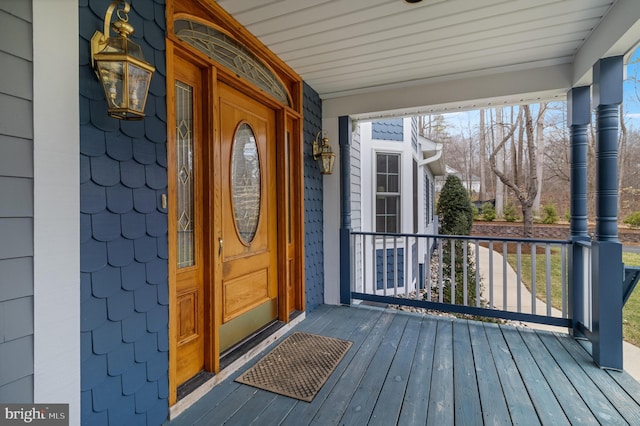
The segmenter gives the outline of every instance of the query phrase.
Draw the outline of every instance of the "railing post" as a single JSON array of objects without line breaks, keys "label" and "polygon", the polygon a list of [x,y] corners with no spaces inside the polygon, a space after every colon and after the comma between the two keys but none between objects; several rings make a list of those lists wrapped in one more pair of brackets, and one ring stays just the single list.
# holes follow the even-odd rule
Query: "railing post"
[{"label": "railing post", "polygon": [[592,275],[593,289],[593,327],[594,335],[592,342],[594,360],[601,368],[622,369],[622,286],[623,280],[622,247],[618,239],[617,216],[618,188],[617,184],[618,138],[618,108],[622,101],[623,56],[600,59],[593,67],[594,83],[594,103],[596,107],[597,138],[596,143],[596,240],[593,247],[593,271]]},{"label": "railing post", "polygon": [[351,264],[353,255],[351,233],[351,184],[350,179],[351,171],[350,167],[351,133],[351,119],[347,116],[340,116],[338,123],[338,135],[340,151],[340,180],[341,200],[340,253],[340,303],[346,305],[350,305],[352,301],[351,295],[352,283],[352,268]]},{"label": "railing post", "polygon": [[584,323],[585,319],[584,306],[583,302],[585,293],[584,266],[583,249],[575,242],[588,240],[587,215],[587,152],[588,148],[587,129],[591,119],[590,104],[590,86],[572,88],[567,95],[567,114],[570,131],[571,161],[570,159],[571,217],[570,224],[572,247],[570,254],[569,282],[570,288],[568,315],[572,320],[574,336],[582,335],[577,328],[578,323]]}]

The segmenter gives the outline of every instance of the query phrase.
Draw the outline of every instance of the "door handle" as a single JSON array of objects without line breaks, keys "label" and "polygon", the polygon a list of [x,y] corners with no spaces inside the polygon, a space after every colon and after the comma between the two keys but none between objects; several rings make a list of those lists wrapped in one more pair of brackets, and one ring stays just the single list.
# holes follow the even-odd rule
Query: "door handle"
[{"label": "door handle", "polygon": [[219,245],[218,256],[221,256],[223,249],[223,242],[222,238],[218,238]]}]

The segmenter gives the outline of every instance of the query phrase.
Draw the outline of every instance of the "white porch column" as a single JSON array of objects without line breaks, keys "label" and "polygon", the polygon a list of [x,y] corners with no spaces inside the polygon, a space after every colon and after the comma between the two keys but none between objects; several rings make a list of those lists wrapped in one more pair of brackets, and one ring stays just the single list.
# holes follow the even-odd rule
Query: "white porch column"
[{"label": "white porch column", "polygon": [[33,73],[34,154],[34,403],[68,403],[70,425],[80,425],[80,331],[79,164],[79,99],[78,0],[33,0]]}]

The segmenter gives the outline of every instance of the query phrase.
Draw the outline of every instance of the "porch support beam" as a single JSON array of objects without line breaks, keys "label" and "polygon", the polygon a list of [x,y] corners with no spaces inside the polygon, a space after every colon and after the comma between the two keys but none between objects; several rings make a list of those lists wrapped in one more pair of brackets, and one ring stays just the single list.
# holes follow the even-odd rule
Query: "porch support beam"
[{"label": "porch support beam", "polygon": [[352,300],[351,297],[351,184],[350,180],[351,172],[350,166],[351,146],[351,120],[349,116],[340,116],[338,119],[338,138],[340,150],[340,194],[341,192],[340,207],[341,216],[340,223],[340,304],[350,305]]},{"label": "porch support beam", "polygon": [[623,98],[623,56],[616,56],[599,60],[593,67],[594,82],[593,87],[594,104],[596,109],[596,240],[593,245],[592,259],[593,311],[593,333],[592,344],[594,361],[602,368],[623,369],[622,350],[622,287],[623,279],[622,246],[618,239],[617,216],[618,188],[617,184],[618,164],[618,110]]},{"label": "porch support beam", "polygon": [[571,286],[571,296],[569,302],[569,316],[572,320],[574,337],[580,334],[577,325],[585,322],[584,303],[585,286],[584,271],[585,260],[583,247],[575,243],[589,240],[587,221],[587,152],[588,148],[587,129],[591,119],[590,102],[590,86],[572,88],[567,94],[567,114],[570,133],[571,158],[570,162],[571,202],[571,219],[570,223],[571,239],[574,243],[570,253],[572,267],[569,272],[569,282]]}]

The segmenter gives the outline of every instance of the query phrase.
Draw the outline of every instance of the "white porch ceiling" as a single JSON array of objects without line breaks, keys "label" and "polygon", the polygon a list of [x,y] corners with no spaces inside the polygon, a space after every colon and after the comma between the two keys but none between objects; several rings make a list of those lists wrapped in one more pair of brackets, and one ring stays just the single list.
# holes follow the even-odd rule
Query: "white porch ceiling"
[{"label": "white porch ceiling", "polygon": [[[598,58],[628,53],[640,38],[640,0],[424,0],[416,5],[400,0],[216,0],[220,5],[298,73],[309,85],[315,89],[335,113],[370,114],[376,111],[416,112],[429,105],[432,110],[475,108],[480,103],[501,102],[522,102],[534,99],[562,97],[569,87],[590,83],[592,65]],[[396,93],[403,93],[404,101],[392,99]]]}]

